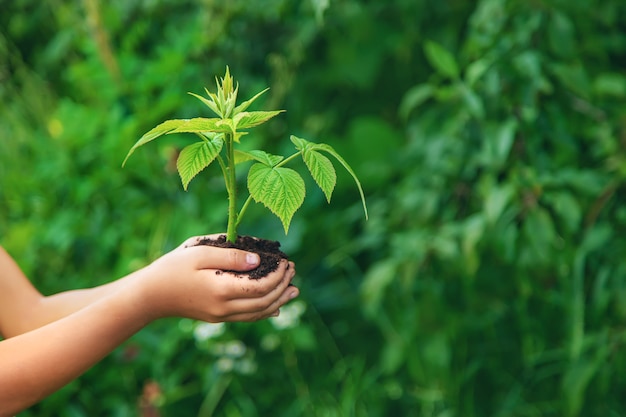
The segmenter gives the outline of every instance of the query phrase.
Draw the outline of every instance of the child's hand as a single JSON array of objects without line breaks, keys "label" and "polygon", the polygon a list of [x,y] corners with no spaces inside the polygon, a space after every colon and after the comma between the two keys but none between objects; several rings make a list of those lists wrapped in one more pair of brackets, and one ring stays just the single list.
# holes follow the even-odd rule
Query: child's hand
[{"label": "child's hand", "polygon": [[201,245],[195,246],[200,238],[196,237],[188,240],[175,250],[163,256],[147,267],[137,272],[136,276],[143,305],[148,320],[170,316],[186,317],[211,322],[236,321],[254,321],[277,315],[280,307],[299,294],[298,288],[289,285],[295,274],[295,265],[291,262],[283,260],[276,271],[263,278],[256,280],[221,271],[225,270],[246,271],[256,268],[259,262],[258,255],[235,249],[227,249]]}]

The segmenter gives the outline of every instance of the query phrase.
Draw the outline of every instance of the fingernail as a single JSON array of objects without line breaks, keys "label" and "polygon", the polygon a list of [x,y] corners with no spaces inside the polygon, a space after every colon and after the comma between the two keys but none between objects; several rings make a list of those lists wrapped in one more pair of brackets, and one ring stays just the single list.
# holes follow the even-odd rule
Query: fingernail
[{"label": "fingernail", "polygon": [[278,317],[280,314],[280,310],[278,310],[271,315],[273,317]]},{"label": "fingernail", "polygon": [[246,262],[251,265],[255,265],[259,264],[259,257],[257,254],[251,253],[247,253],[246,258]]},{"label": "fingernail", "polygon": [[292,299],[296,298],[297,294],[297,292],[296,291],[292,291],[289,295],[289,298]]}]

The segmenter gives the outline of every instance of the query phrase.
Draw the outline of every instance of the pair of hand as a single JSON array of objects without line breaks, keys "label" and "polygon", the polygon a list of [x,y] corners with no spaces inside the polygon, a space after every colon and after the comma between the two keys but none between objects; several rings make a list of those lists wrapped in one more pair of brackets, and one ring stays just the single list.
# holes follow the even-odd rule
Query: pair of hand
[{"label": "pair of hand", "polygon": [[258,255],[239,250],[197,245],[200,238],[192,238],[146,267],[119,279],[97,287],[68,291],[43,297],[32,285],[9,255],[0,248],[0,331],[7,340],[0,341],[0,416],[11,416],[42,399],[79,376],[151,321],[164,317],[183,317],[211,322],[236,321],[254,321],[277,315],[281,306],[299,294],[298,288],[289,285],[295,274],[295,265],[283,259],[276,271],[258,280],[222,271],[229,270],[245,272],[258,266]]},{"label": "pair of hand", "polygon": [[296,272],[294,263],[283,259],[276,271],[258,280],[221,271],[228,270],[245,272],[256,268],[259,263],[259,255],[240,250],[211,247],[197,244],[201,239],[218,236],[217,235],[190,238],[177,248],[161,257],[145,268],[137,272],[139,280],[143,282],[144,297],[150,320],[168,316],[186,317],[211,322],[238,321],[254,321],[278,315],[281,306],[299,295],[299,289],[289,285]]}]

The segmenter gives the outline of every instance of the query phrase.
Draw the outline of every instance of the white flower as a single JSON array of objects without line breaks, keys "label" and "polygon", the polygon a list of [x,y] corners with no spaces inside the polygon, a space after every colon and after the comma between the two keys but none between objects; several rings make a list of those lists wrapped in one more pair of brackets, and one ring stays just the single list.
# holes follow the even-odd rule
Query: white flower
[{"label": "white flower", "polygon": [[232,358],[226,357],[220,357],[215,364],[215,365],[219,372],[226,373],[232,371],[234,367],[235,363],[235,362]]},{"label": "white flower", "polygon": [[271,318],[270,319],[275,328],[279,329],[285,329],[294,327],[298,325],[301,316],[307,308],[302,300],[297,300],[281,308],[280,316]]},{"label": "white flower", "polygon": [[238,340],[233,340],[226,343],[224,347],[224,351],[226,355],[235,358],[239,358],[243,356],[246,352],[246,346],[242,341]]},{"label": "white flower", "polygon": [[249,375],[254,374],[257,370],[258,367],[256,363],[253,359],[249,358],[243,358],[239,360],[238,360],[236,364],[236,369],[238,373],[245,375]]},{"label": "white flower", "polygon": [[194,329],[194,338],[199,342],[205,341],[211,338],[215,338],[223,334],[225,330],[225,326],[224,323],[209,323],[203,322],[196,325]]}]

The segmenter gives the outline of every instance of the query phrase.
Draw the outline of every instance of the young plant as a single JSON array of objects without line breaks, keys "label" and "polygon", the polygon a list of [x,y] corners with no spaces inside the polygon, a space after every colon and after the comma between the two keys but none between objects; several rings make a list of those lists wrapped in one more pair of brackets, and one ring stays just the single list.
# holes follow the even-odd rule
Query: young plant
[{"label": "young plant", "polygon": [[[196,175],[217,159],[223,175],[229,200],[228,211],[227,240],[234,243],[237,238],[237,228],[252,199],[263,204],[280,219],[286,234],[294,214],[305,199],[305,184],[301,176],[294,170],[284,165],[301,156],[316,184],[320,187],[329,203],[336,183],[336,173],[333,163],[324,153],[333,157],[345,168],[354,179],[358,188],[366,217],[367,209],[361,184],[351,167],[331,146],[321,143],[315,143],[292,135],[290,139],[297,151],[288,157],[273,155],[261,150],[244,151],[235,148],[247,131],[266,122],[283,111],[246,111],[251,104],[268,89],[263,90],[237,106],[238,84],[234,83],[227,66],[224,77],[216,81],[217,91],[213,93],[206,89],[207,98],[190,92],[213,111],[219,117],[168,120],[158,125],[143,135],[130,150],[124,161],[123,166],[137,148],[166,134],[183,133],[194,133],[200,140],[186,147],[180,152],[176,166],[185,190]],[[239,211],[237,210],[238,192],[236,181],[236,167],[244,161],[253,161],[247,176],[248,197]]]}]

